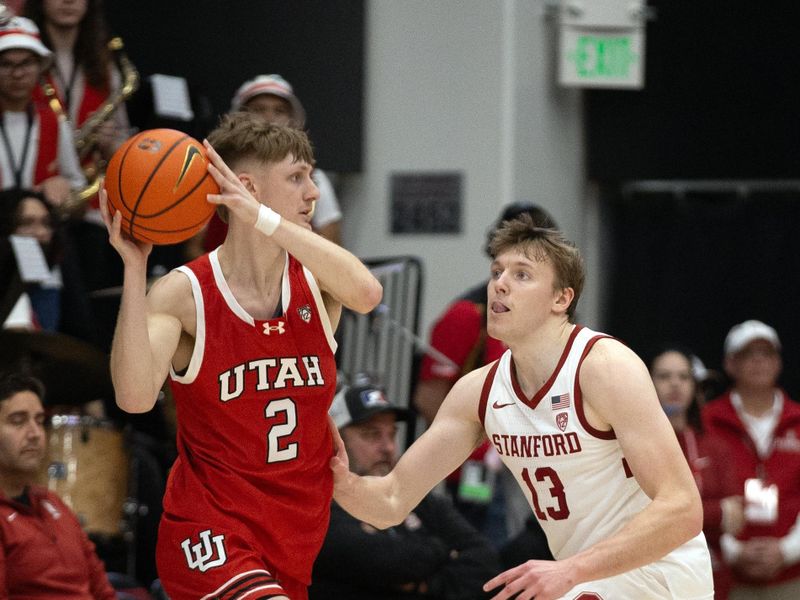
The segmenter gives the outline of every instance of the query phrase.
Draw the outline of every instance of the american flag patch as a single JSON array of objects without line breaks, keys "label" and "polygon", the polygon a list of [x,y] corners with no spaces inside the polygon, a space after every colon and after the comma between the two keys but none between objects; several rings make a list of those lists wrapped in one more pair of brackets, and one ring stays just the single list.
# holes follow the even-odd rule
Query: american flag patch
[{"label": "american flag patch", "polygon": [[555,396],[551,396],[551,404],[552,410],[556,410],[565,409],[570,407],[570,397],[568,392],[564,394]]}]

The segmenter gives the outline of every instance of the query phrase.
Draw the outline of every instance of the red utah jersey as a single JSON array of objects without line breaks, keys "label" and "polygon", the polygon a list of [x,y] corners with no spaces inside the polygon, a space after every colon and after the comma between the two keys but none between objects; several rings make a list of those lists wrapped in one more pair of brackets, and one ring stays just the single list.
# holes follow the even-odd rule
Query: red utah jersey
[{"label": "red utah jersey", "polygon": [[[288,256],[283,276],[280,315],[268,320],[255,320],[238,304],[225,280],[215,251],[180,268],[191,280],[197,315],[197,330],[193,355],[185,374],[171,373],[171,386],[176,405],[178,458],[171,472],[164,501],[164,519],[171,522],[190,521],[207,524],[213,537],[216,527],[236,533],[275,570],[308,584],[313,562],[321,546],[328,525],[333,479],[329,464],[334,449],[327,414],[336,387],[335,342],[318,287],[311,274],[294,257]],[[187,569],[194,569],[191,553],[186,549]],[[180,546],[167,551],[183,553]]]}]

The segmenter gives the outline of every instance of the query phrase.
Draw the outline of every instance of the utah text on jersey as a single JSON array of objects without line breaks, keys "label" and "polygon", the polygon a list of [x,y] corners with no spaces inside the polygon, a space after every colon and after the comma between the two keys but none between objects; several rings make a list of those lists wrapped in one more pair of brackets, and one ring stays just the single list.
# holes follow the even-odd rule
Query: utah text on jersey
[{"label": "utah text on jersey", "polygon": [[302,387],[321,386],[325,385],[318,356],[289,357],[273,357],[256,359],[235,366],[221,373],[218,378],[219,384],[219,398],[223,403],[237,398],[243,393],[246,383],[254,385],[256,391],[285,388],[290,385],[295,388]]}]

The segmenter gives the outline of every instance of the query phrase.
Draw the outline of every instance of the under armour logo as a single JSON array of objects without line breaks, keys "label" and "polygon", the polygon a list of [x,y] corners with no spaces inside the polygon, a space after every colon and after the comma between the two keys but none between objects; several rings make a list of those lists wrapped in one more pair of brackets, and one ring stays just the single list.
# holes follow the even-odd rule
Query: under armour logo
[{"label": "under armour logo", "polygon": [[212,533],[210,529],[199,533],[200,542],[190,546],[192,539],[188,538],[182,541],[181,546],[185,554],[189,568],[203,572],[215,567],[222,565],[226,562],[227,558],[224,546],[224,535],[216,535],[212,537]]},{"label": "under armour logo", "polygon": [[272,332],[276,332],[279,334],[283,334],[285,331],[285,326],[283,321],[279,321],[276,325],[271,325],[268,323],[263,323],[263,333],[266,335],[271,335]]}]

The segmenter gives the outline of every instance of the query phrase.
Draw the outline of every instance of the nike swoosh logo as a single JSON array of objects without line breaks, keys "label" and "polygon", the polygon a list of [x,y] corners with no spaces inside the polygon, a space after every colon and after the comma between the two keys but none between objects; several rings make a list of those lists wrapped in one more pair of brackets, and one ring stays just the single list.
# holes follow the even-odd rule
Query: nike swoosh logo
[{"label": "nike swoosh logo", "polygon": [[178,179],[173,189],[173,193],[178,188],[189,169],[193,160],[197,157],[202,157],[200,150],[195,145],[189,145],[187,149]]},{"label": "nike swoosh logo", "polygon": [[515,404],[514,402],[504,404],[500,404],[496,401],[492,404],[492,408],[496,409],[505,408],[503,407],[511,406]]}]

